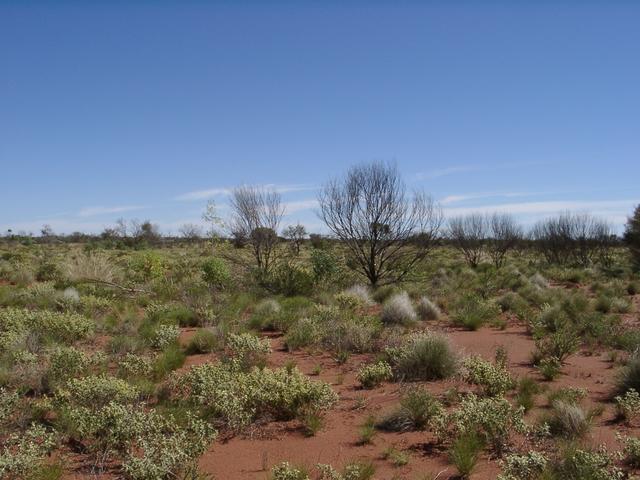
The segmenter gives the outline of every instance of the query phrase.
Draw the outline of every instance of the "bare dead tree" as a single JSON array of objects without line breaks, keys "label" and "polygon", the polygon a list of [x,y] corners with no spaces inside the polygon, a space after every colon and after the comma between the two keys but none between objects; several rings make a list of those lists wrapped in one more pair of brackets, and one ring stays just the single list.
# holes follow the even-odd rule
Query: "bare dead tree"
[{"label": "bare dead tree", "polygon": [[190,242],[195,242],[195,241],[203,238],[204,234],[202,227],[196,224],[190,223],[185,223],[179,228],[179,232],[182,238]]},{"label": "bare dead tree", "polygon": [[229,227],[232,235],[244,237],[252,248],[257,268],[264,273],[268,273],[276,260],[278,238],[277,233],[284,211],[280,194],[276,191],[254,186],[239,186],[232,191],[230,205],[233,213]]},{"label": "bare dead tree", "polygon": [[352,257],[347,266],[366,277],[372,286],[402,281],[412,271],[414,266],[428,255],[434,245],[442,220],[441,212],[432,199],[422,192],[415,192],[410,197],[395,165],[380,162],[375,162],[352,167],[344,178],[332,180],[325,185],[318,197],[320,208],[318,214],[330,230],[348,249]]},{"label": "bare dead tree", "polygon": [[450,218],[448,224],[448,236],[454,246],[462,252],[466,261],[472,268],[476,268],[479,264],[484,253],[488,229],[486,219],[484,215],[480,213],[470,213],[472,214]]},{"label": "bare dead tree", "polygon": [[611,227],[606,221],[585,213],[576,213],[566,212],[557,216],[545,219],[537,223],[533,228],[530,235],[536,246],[549,263],[563,264],[572,263],[585,267],[590,265],[598,259],[607,261],[613,237]]},{"label": "bare dead tree", "polygon": [[510,214],[497,212],[487,217],[488,235],[487,241],[489,253],[496,268],[500,268],[503,266],[507,253],[516,247],[523,237],[523,232],[522,227],[518,225],[514,217]]},{"label": "bare dead tree", "polygon": [[283,233],[283,237],[289,241],[291,245],[293,252],[297,255],[299,255],[301,246],[307,234],[306,228],[299,223],[295,225],[291,225],[284,229]]}]

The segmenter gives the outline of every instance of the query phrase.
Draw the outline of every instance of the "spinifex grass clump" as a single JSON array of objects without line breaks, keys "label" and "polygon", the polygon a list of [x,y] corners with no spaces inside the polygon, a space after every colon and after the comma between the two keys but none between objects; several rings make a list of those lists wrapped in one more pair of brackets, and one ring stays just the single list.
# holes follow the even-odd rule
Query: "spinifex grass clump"
[{"label": "spinifex grass clump", "polygon": [[457,359],[447,339],[440,335],[429,333],[417,333],[411,335],[403,345],[386,349],[386,354],[397,379],[405,381],[422,380],[434,380],[448,378],[457,371]]}]

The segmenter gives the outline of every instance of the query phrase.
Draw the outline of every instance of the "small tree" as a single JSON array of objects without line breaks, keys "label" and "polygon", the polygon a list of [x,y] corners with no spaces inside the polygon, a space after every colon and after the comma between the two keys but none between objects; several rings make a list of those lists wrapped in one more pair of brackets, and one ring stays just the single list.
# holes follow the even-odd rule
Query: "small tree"
[{"label": "small tree", "polygon": [[298,223],[297,225],[290,225],[283,231],[283,235],[285,239],[289,240],[293,250],[297,256],[300,252],[300,248],[304,240],[307,235],[307,232],[304,226]]},{"label": "small tree", "polygon": [[347,266],[366,277],[372,286],[381,285],[401,281],[412,271],[414,266],[428,255],[434,245],[442,220],[441,212],[431,199],[422,192],[415,192],[409,196],[396,167],[382,162],[375,162],[350,168],[344,179],[335,179],[326,184],[319,194],[320,217],[335,236],[345,244],[352,257]]},{"label": "small tree", "polygon": [[449,220],[448,231],[448,236],[453,243],[463,254],[467,262],[472,268],[476,268],[482,259],[486,243],[487,233],[487,224],[485,216],[479,213],[474,213],[463,216],[454,217]]},{"label": "small tree", "polygon": [[277,233],[284,211],[280,194],[275,191],[253,186],[239,186],[232,191],[230,205],[233,213],[230,227],[230,231],[234,236],[244,238],[252,248],[257,268],[263,273],[269,273],[276,259],[276,248],[278,241]]},{"label": "small tree", "polygon": [[637,205],[633,214],[627,221],[625,232],[625,241],[629,249],[631,256],[633,269],[640,272],[640,205]]},{"label": "small tree", "polygon": [[511,250],[515,248],[522,239],[523,235],[523,230],[517,223],[512,215],[497,212],[487,218],[488,228],[488,245],[489,253],[496,268],[502,267],[507,254]]},{"label": "small tree", "polygon": [[194,242],[199,239],[203,238],[203,230],[199,225],[191,223],[185,223],[179,228],[179,232],[182,238],[190,242]]},{"label": "small tree", "polygon": [[208,227],[206,234],[211,241],[214,246],[220,237],[220,230],[224,227],[224,223],[222,219],[218,214],[216,205],[214,200],[208,200],[205,210],[202,215],[202,219],[207,223]]}]

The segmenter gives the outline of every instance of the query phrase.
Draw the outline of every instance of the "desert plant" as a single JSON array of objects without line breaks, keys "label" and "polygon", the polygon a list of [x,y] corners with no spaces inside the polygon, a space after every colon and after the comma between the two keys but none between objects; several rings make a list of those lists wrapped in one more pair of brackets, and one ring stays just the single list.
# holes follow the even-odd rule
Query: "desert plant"
[{"label": "desert plant", "polygon": [[629,358],[627,362],[618,375],[617,382],[617,390],[620,395],[624,394],[630,390],[640,391],[640,351],[635,351]]},{"label": "desert plant", "polygon": [[514,387],[514,382],[510,374],[504,366],[486,361],[478,356],[466,357],[462,364],[464,368],[464,378],[469,383],[481,386],[485,394],[491,396],[502,395],[507,391]]},{"label": "desert plant", "polygon": [[581,438],[586,434],[590,427],[589,417],[580,406],[576,404],[563,402],[558,400],[553,403],[551,412],[545,421],[548,425],[551,433],[555,435],[570,439]]},{"label": "desert plant", "polygon": [[382,321],[386,324],[394,324],[411,325],[416,321],[417,317],[415,310],[407,293],[405,292],[400,292],[395,294],[388,300],[384,304],[381,316]]},{"label": "desert plant", "polygon": [[393,374],[391,366],[385,361],[380,361],[375,363],[366,365],[360,368],[357,377],[358,380],[363,387],[368,389],[373,388],[379,385],[383,382],[392,378]]},{"label": "desert plant", "polygon": [[205,328],[201,329],[198,329],[189,342],[187,348],[187,352],[192,354],[197,353],[209,353],[220,349],[222,345],[222,340],[221,335],[218,331],[211,328]]},{"label": "desert plant", "polygon": [[548,460],[543,454],[534,451],[530,451],[522,455],[516,454],[508,455],[502,465],[503,469],[503,473],[497,477],[497,480],[538,480],[543,478],[543,474],[547,471]]},{"label": "desert plant", "polygon": [[457,371],[457,359],[447,339],[440,335],[429,333],[418,333],[410,336],[406,343],[399,347],[386,348],[386,354],[397,379],[406,381],[417,380],[435,380],[449,377]]},{"label": "desert plant", "polygon": [[450,461],[454,464],[461,478],[468,478],[475,468],[481,452],[483,448],[483,443],[481,438],[476,434],[472,432],[470,433],[465,433],[456,438],[453,443],[449,452]]},{"label": "desert plant", "polygon": [[442,314],[438,306],[428,298],[426,296],[422,296],[418,302],[416,309],[418,314],[422,320],[431,320],[429,321],[439,320]]},{"label": "desert plant", "polygon": [[640,394],[635,389],[631,388],[622,395],[616,396],[614,400],[616,404],[616,410],[618,418],[622,419],[629,422],[636,418],[640,415]]},{"label": "desert plant", "polygon": [[640,204],[635,209],[633,214],[627,221],[624,238],[630,252],[632,261],[632,265],[635,270],[640,270]]},{"label": "desert plant", "polygon": [[476,295],[472,294],[466,294],[458,302],[455,309],[453,317],[453,323],[469,330],[476,330],[486,323],[496,319],[500,313],[498,305],[491,301],[487,301],[482,299]]},{"label": "desert plant", "polygon": [[287,462],[283,462],[271,468],[270,480],[310,480],[308,472],[304,467],[300,467],[294,466]]},{"label": "desert plant", "polygon": [[410,389],[402,396],[399,407],[386,415],[376,423],[376,427],[382,430],[394,431],[425,430],[431,423],[443,413],[443,405],[438,401],[425,389],[418,387]]}]

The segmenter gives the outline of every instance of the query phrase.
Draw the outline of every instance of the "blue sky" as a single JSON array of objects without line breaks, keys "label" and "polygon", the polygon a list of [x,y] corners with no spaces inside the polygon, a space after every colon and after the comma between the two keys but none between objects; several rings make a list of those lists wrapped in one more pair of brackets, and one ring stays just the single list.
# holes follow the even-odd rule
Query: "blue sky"
[{"label": "blue sky", "polygon": [[606,216],[619,228],[640,196],[640,3],[608,1],[474,2],[152,2],[13,2],[0,0],[0,229],[36,231],[46,222],[58,232],[99,231],[119,217],[150,219],[173,233],[184,222],[198,222],[208,198],[214,198],[224,214],[227,189],[240,183],[269,184],[281,191],[290,211],[284,223],[301,221],[317,232],[323,229],[313,212],[317,187],[353,164],[374,159],[396,161],[410,188],[424,188],[440,201],[448,215],[477,210],[514,212],[525,224],[567,208]]}]

